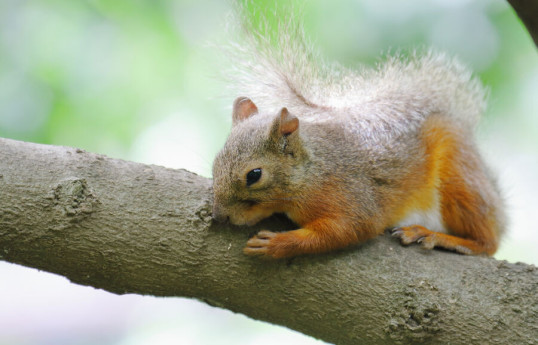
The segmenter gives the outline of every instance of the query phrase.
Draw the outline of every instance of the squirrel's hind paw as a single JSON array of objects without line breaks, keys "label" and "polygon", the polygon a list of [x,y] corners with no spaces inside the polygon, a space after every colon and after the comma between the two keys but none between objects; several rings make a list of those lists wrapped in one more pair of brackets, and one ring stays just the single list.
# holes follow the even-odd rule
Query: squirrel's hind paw
[{"label": "squirrel's hind paw", "polygon": [[400,239],[400,242],[404,245],[408,245],[412,243],[418,243],[422,244],[422,247],[426,249],[432,249],[437,245],[436,233],[425,228],[417,225],[415,226],[401,227],[397,227],[390,230],[391,235]]},{"label": "squirrel's hind paw", "polygon": [[435,247],[439,247],[443,248],[467,255],[474,255],[484,253],[488,254],[492,247],[492,244],[488,242],[479,241],[472,239],[458,237],[453,235],[435,232],[419,225],[415,225],[411,226],[401,227],[394,228],[390,230],[392,236],[399,238],[403,245],[407,245],[415,242],[421,244],[423,248],[432,249]]}]

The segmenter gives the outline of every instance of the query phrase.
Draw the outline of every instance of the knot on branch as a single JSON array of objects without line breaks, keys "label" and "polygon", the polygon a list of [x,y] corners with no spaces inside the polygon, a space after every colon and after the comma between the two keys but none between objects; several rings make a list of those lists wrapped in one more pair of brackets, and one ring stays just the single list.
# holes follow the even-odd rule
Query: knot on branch
[{"label": "knot on branch", "polygon": [[93,212],[95,207],[99,202],[85,179],[81,178],[70,178],[61,181],[53,190],[53,198],[54,206],[60,209],[65,215],[69,217],[72,222],[78,222]]},{"label": "knot on branch", "polygon": [[402,294],[402,307],[392,315],[388,326],[385,330],[393,341],[398,344],[411,343],[420,343],[425,342],[440,331],[439,320],[438,315],[440,311],[440,306],[431,300],[437,300],[431,297],[439,292],[436,287],[427,281],[422,280],[416,284],[409,284],[404,290]]}]

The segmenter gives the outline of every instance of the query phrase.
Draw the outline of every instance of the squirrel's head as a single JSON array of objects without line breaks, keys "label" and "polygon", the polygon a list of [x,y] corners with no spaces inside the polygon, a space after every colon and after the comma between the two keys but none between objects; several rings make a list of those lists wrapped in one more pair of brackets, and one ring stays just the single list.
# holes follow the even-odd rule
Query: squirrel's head
[{"label": "squirrel's head", "polygon": [[213,166],[213,218],[220,221],[228,220],[237,225],[252,225],[276,212],[285,212],[286,206],[293,201],[296,181],[303,181],[296,177],[302,173],[307,156],[299,135],[299,119],[283,108],[274,116],[267,114],[260,114],[255,104],[249,98],[241,97],[235,100],[233,110],[233,123],[231,132],[224,146],[215,159]]}]

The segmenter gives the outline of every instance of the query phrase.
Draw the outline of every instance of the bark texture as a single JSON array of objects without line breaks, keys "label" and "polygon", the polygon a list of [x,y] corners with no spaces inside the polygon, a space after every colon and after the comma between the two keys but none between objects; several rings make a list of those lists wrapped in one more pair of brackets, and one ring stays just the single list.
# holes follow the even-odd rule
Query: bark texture
[{"label": "bark texture", "polygon": [[260,228],[289,229],[291,225],[286,219],[275,217],[256,227],[244,228],[213,224],[211,220],[211,181],[188,172],[118,160],[72,148],[50,146],[0,139],[0,259],[63,275],[76,283],[103,289],[117,294],[132,293],[162,296],[188,296],[259,319],[286,326],[329,342],[343,344],[538,344],[538,270],[532,265],[513,264],[482,257],[469,257],[441,251],[426,251],[416,246],[405,248],[388,236],[383,236],[355,248],[326,255],[300,257],[284,261],[266,261],[244,256],[241,251],[248,237]]}]

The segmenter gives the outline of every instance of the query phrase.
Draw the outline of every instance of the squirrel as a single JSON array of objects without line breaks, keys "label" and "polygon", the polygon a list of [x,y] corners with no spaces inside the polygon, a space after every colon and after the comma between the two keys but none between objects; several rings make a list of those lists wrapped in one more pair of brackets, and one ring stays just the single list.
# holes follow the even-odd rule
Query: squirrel
[{"label": "squirrel", "polygon": [[476,125],[485,107],[486,92],[480,82],[458,61],[443,54],[430,51],[410,53],[408,57],[393,56],[375,68],[347,69],[338,65],[319,62],[316,54],[307,43],[301,30],[285,28],[278,33],[277,44],[272,44],[259,32],[252,33],[244,40],[234,45],[235,69],[231,75],[242,95],[233,104],[231,133],[213,163],[213,218],[218,221],[228,221],[236,225],[251,225],[276,213],[283,213],[297,225],[299,229],[283,232],[261,231],[247,241],[244,254],[274,258],[289,258],[297,255],[323,253],[363,242],[389,230],[405,245],[416,242],[429,249],[439,247],[463,254],[494,254],[505,227],[504,204],[497,182],[479,154],[473,138]]}]

